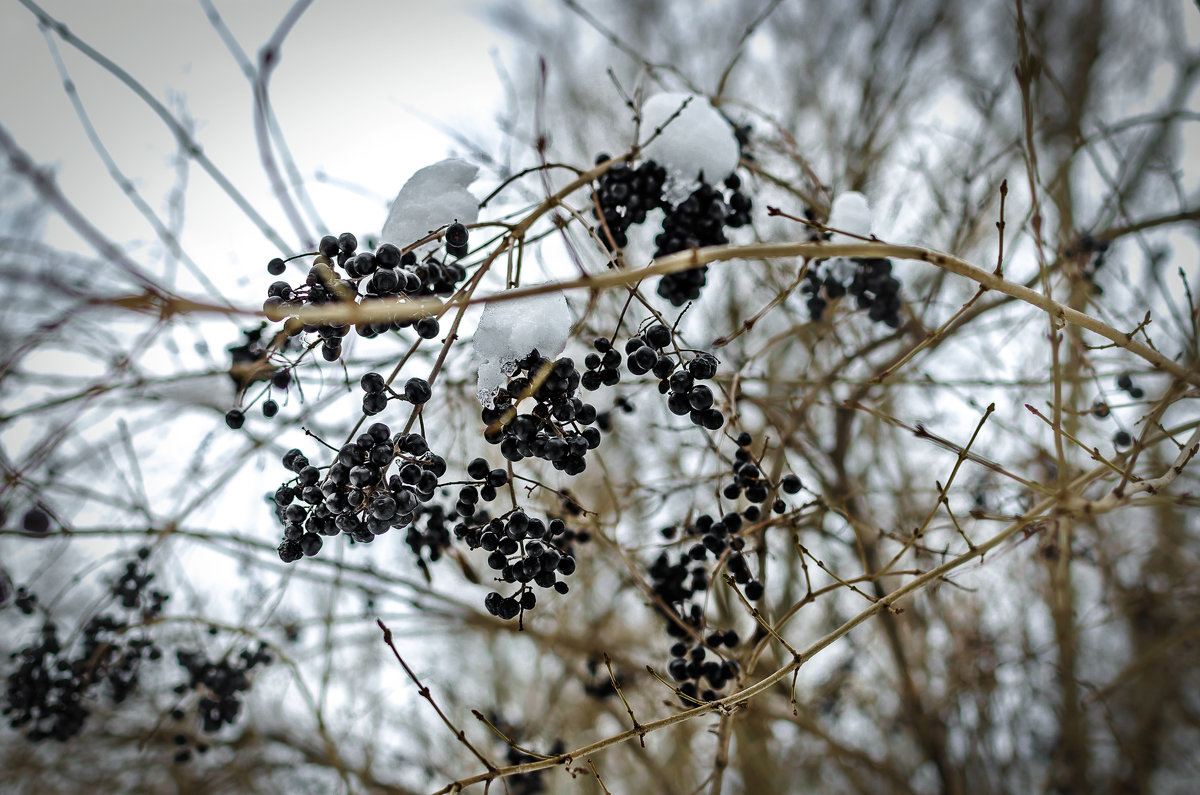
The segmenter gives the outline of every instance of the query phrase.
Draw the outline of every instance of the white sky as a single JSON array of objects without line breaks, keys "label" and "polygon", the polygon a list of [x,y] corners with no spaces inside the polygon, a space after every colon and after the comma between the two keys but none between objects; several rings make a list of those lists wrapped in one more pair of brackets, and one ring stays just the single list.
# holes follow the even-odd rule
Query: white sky
[{"label": "white sky", "polygon": [[[501,45],[501,36],[478,18],[470,3],[363,0],[336,3],[317,0],[290,33],[271,83],[271,99],[301,173],[310,180],[318,171],[365,188],[371,199],[332,185],[309,185],[315,203],[330,231],[378,232],[386,213],[386,205],[413,171],[445,156],[453,143],[407,109],[411,108],[458,129],[488,129],[504,95],[490,52]],[[268,188],[254,140],[251,87],[196,0],[115,0],[99,3],[46,0],[43,7],[88,43],[126,69],[161,101],[195,121],[195,135],[208,155],[292,246],[299,242]],[[120,244],[154,240],[152,229],[116,187],[86,137],[62,87],[53,58],[31,12],[14,1],[0,9],[0,63],[3,124],[36,161],[54,168],[61,188],[88,218]],[[165,219],[167,197],[173,183],[176,142],[166,126],[123,85],[69,46],[58,43],[83,102],[106,147],[152,207]],[[226,268],[257,274],[274,251],[197,166],[191,166],[184,247],[216,277]],[[254,57],[292,3],[288,0],[216,1],[216,7],[244,51]],[[47,242],[69,247],[72,237],[56,219],[47,230]]]}]

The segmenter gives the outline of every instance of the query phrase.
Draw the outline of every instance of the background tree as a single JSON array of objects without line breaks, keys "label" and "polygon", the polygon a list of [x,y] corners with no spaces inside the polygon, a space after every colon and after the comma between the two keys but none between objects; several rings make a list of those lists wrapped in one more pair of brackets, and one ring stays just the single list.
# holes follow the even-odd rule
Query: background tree
[{"label": "background tree", "polygon": [[[22,0],[24,25],[41,28],[101,164],[156,234],[153,244],[119,244],[89,219],[8,131],[0,129],[5,157],[0,455],[4,470],[0,579],[7,662],[2,775],[25,791],[413,791],[498,787],[517,792],[1190,791],[1197,724],[1197,335],[1196,8],[1172,2],[859,2],[843,4],[496,3],[487,12],[516,45],[501,61],[510,96],[494,127],[448,131],[454,153],[482,166],[479,217],[460,260],[444,250],[450,218],[429,223],[438,270],[421,271],[422,302],[316,301],[302,284],[325,235],[312,165],[291,159],[267,84],[287,74],[286,37],[306,24],[307,3],[292,7],[253,61],[210,2],[200,6],[253,86],[255,145],[279,207],[255,206],[204,152],[203,132],[70,30],[71,19]],[[601,440],[575,476],[533,456],[508,464],[495,444],[512,417],[482,416],[475,392],[477,302],[507,288],[547,282],[568,300],[572,332],[565,351],[580,372],[618,369],[619,382],[577,392],[597,409]],[[314,543],[287,538],[277,488],[305,477],[291,447],[323,469],[376,420],[422,437],[446,463],[435,494],[411,523],[369,543],[358,525]],[[650,197],[646,154],[692,117],[687,106],[657,131],[646,102],[663,91],[690,93],[723,114],[740,145],[739,186],[716,175],[696,206],[723,204],[724,246],[673,198],[630,226],[624,179]],[[71,57],[118,78],[165,121],[179,145],[174,189],[160,201],[142,198],[91,124]],[[569,531],[538,546],[573,559],[512,618],[501,600],[527,589],[495,580],[533,550],[516,510]],[[190,255],[185,242],[230,224],[256,229],[249,281]],[[231,198],[229,219],[183,212],[197,165]],[[637,355],[711,386],[719,431],[694,387],[663,388]],[[482,510],[522,537],[492,566]],[[404,395],[368,417],[371,371]],[[374,276],[348,272],[336,238],[322,257],[366,292]],[[598,337],[622,354],[619,367],[586,364]],[[294,288],[265,313],[250,311],[278,278]],[[847,213],[852,190],[870,199],[870,229]],[[375,217],[350,230],[381,259]],[[436,471],[434,459],[398,441],[399,459]],[[528,332],[518,304],[493,334]],[[313,329],[289,338],[281,317],[299,313]],[[558,375],[529,361],[528,391]],[[385,326],[435,313],[438,329]],[[494,502],[480,496],[493,468],[503,469]],[[60,222],[95,254],[73,254]],[[736,219],[735,193],[750,199],[747,225]],[[271,258],[296,258],[282,274],[265,272]],[[336,60],[333,73],[350,83],[355,67]],[[315,327],[355,323],[342,337]]]}]

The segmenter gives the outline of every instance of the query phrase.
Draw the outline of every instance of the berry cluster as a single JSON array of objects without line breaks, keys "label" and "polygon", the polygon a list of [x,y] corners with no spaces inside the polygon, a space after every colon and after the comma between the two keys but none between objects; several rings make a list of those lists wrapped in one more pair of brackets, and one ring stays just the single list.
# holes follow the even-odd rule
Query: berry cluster
[{"label": "berry cluster", "polygon": [[[773,488],[769,480],[763,476],[758,466],[753,460],[749,449],[752,439],[748,433],[743,432],[735,439],[738,446],[731,469],[732,479],[723,488],[722,494],[726,499],[735,500],[744,495],[751,504],[741,513],[747,521],[758,521],[761,516],[761,510],[757,507],[766,502]],[[793,473],[788,473],[781,478],[777,488],[790,496],[801,491],[802,483],[799,477]],[[772,505],[772,510],[778,514],[785,513],[787,506],[783,499],[777,498]]]},{"label": "berry cluster", "polygon": [[585,661],[586,675],[581,682],[582,688],[585,694],[598,700],[606,700],[618,694],[618,690],[614,680],[618,683],[634,678],[634,673],[618,668],[610,672],[609,666],[603,664],[603,659],[596,656],[591,656]]},{"label": "berry cluster", "polygon": [[[594,425],[598,411],[576,395],[582,379],[571,358],[565,357],[552,361],[541,356],[536,349],[517,363],[513,376],[495,397],[493,407],[482,409],[481,417],[486,426],[484,437],[487,442],[499,445],[501,454],[509,461],[517,462],[527,457],[535,457],[548,461],[557,469],[571,475],[577,475],[586,469],[585,454],[600,444],[600,431]],[[518,405],[527,398],[532,398],[535,403],[527,413],[518,413]]]},{"label": "berry cluster", "polygon": [[1125,392],[1135,400],[1141,400],[1145,395],[1144,390],[1139,386],[1133,383],[1131,375],[1127,373],[1123,373],[1118,377],[1116,382],[1117,388]]},{"label": "berry cluster", "polygon": [[[1145,392],[1143,388],[1133,382],[1132,376],[1128,373],[1123,373],[1116,379],[1116,387],[1135,400],[1139,400],[1145,397]],[[1111,407],[1103,397],[1097,397],[1093,402],[1090,413],[1099,418],[1107,418],[1111,413]],[[1125,429],[1120,429],[1113,435],[1113,443],[1119,449],[1128,448],[1133,442],[1133,436]]]},{"label": "berry cluster", "polygon": [[[667,552],[662,552],[649,568],[652,590],[670,613],[665,614],[667,635],[679,640],[672,645],[668,671],[674,680],[680,683],[681,701],[685,706],[694,706],[697,700],[706,701],[716,700],[718,692],[738,673],[736,661],[723,659],[706,660],[708,650],[720,655],[719,648],[723,644],[732,650],[740,642],[734,630],[705,633],[705,619],[701,602],[709,583],[705,560],[710,555],[724,559],[727,568],[739,583],[744,583],[747,598],[760,599],[763,592],[762,584],[750,578],[749,566],[742,552],[745,541],[737,532],[742,528],[742,516],[730,512],[718,522],[705,513],[684,531],[687,536],[700,539],[683,551],[674,563]],[[663,531],[665,537],[674,538],[678,531],[670,526]],[[701,678],[707,679],[709,687],[701,689]],[[689,637],[694,644],[689,648]]]},{"label": "berry cluster", "polygon": [[1103,292],[1102,288],[1094,283],[1099,271],[1105,264],[1110,250],[1111,242],[1107,240],[1094,238],[1089,232],[1080,232],[1077,244],[1066,249],[1063,254],[1067,259],[1084,258],[1084,263],[1082,269],[1082,277],[1092,283],[1093,290],[1098,294]]},{"label": "berry cluster", "polygon": [[659,392],[668,395],[667,406],[672,413],[679,416],[688,416],[693,424],[711,430],[719,430],[724,424],[725,418],[721,411],[714,407],[715,396],[711,387],[698,381],[710,380],[716,375],[718,360],[709,353],[699,353],[682,368],[659,381]]},{"label": "berry cluster", "polygon": [[[725,180],[728,196],[705,181],[703,173],[699,174],[700,186],[678,205],[671,206],[662,195],[667,174],[664,168],[652,160],[647,160],[635,168],[624,162],[615,162],[601,178],[596,194],[597,209],[592,213],[602,221],[601,238],[606,245],[621,249],[628,244],[627,231],[631,225],[645,222],[649,210],[660,208],[666,212],[659,234],[655,237],[655,258],[692,248],[728,243],[724,233],[725,227],[736,228],[747,225],[750,221],[751,199],[740,191],[741,181],[735,173]],[[657,293],[677,307],[697,298],[706,282],[707,265],[690,270],[664,275],[657,288]],[[608,154],[600,154],[595,161],[601,163],[609,159]]]},{"label": "berry cluster", "polygon": [[[547,791],[544,779],[545,769],[540,769],[511,775],[505,778],[506,791],[512,795],[538,795]],[[517,765],[539,761],[540,758],[523,752],[511,746],[507,749],[506,758],[509,765]],[[549,750],[548,756],[555,756],[561,754],[566,750],[566,745],[559,739]]]},{"label": "berry cluster", "polygon": [[[685,641],[679,641],[673,644],[670,651],[672,658],[668,666],[668,672],[679,685],[681,703],[688,707],[695,706],[698,701],[710,702],[718,698],[718,692],[737,676],[739,666],[736,660],[722,658],[719,648],[723,645],[732,650],[741,642],[738,633],[733,629],[723,631],[710,631],[700,640],[690,645]],[[702,680],[707,680],[709,686],[701,690]],[[707,658],[711,651],[713,659]]]},{"label": "berry cluster", "polygon": [[898,328],[901,321],[899,312],[902,304],[899,294],[900,283],[892,274],[892,262],[885,258],[836,259],[816,262],[808,271],[802,291],[808,295],[807,306],[812,320],[820,322],[829,303],[844,296],[848,293],[854,297],[859,309],[867,309],[870,320],[883,323],[891,328]]},{"label": "berry cluster", "polygon": [[585,371],[581,376],[581,386],[588,391],[595,391],[602,386],[615,386],[620,380],[620,372],[619,367],[623,358],[621,353],[614,348],[611,340],[605,336],[594,339],[593,345],[594,351],[587,354],[584,359]]},{"label": "berry cluster", "polygon": [[673,333],[666,325],[655,323],[627,341],[625,347],[628,369],[634,375],[652,374],[659,379],[659,392],[668,395],[668,409],[678,416],[687,415],[695,425],[712,430],[719,430],[724,425],[724,415],[714,405],[716,396],[709,386],[696,382],[713,378],[717,372],[718,360],[709,353],[699,353],[680,368],[679,363],[684,361],[682,355],[665,352],[673,343]]},{"label": "berry cluster", "polygon": [[[658,208],[670,209],[663,199],[663,189],[667,176],[666,169],[650,159],[635,168],[624,162],[616,162],[601,176],[596,195],[599,211],[593,209],[593,215],[603,220],[603,227],[599,236],[603,242],[616,248],[624,248],[628,243],[627,231],[630,225],[644,223],[648,211]],[[596,157],[597,165],[610,159],[606,153]]]},{"label": "berry cluster", "polygon": [[38,601],[36,593],[29,591],[26,586],[18,586],[15,593],[14,604],[21,613],[27,616],[32,614]]},{"label": "berry cluster", "polygon": [[[12,654],[18,665],[7,677],[2,711],[13,729],[24,729],[28,740],[36,743],[50,738],[64,742],[80,733],[90,712],[86,705],[89,694],[103,685],[111,703],[122,703],[137,687],[142,660],[160,660],[162,652],[145,634],[132,631],[136,620],[142,624],[158,615],[168,597],[160,591],[145,588],[154,576],[141,570],[139,561],[129,561],[123,574],[113,585],[111,591],[126,613],[124,617],[103,613],[92,617],[84,627],[74,655],[59,639],[56,625],[48,621],[43,625],[38,641]],[[18,603],[23,612],[31,612],[35,598],[22,588],[18,592]],[[143,560],[148,551],[138,553]]]},{"label": "berry cluster", "polygon": [[413,514],[413,521],[407,528],[405,540],[422,570],[428,572],[426,560],[436,563],[452,543],[452,532],[455,522],[460,518],[457,513],[436,502],[430,502],[426,504],[419,504]]},{"label": "berry cluster", "polygon": [[507,621],[535,607],[537,599],[529,584],[565,594],[570,588],[560,577],[569,577],[576,569],[573,543],[588,541],[588,535],[569,529],[562,519],[554,518],[547,523],[516,508],[504,517],[492,519],[482,526],[463,523],[455,528],[455,535],[464,540],[471,549],[481,548],[489,553],[487,563],[497,574],[499,580],[520,586],[516,593],[506,597],[494,591],[487,594],[484,604],[489,613]]},{"label": "berry cluster", "polygon": [[[735,500],[744,496],[750,504],[740,512],[730,512],[717,519],[703,513],[683,529],[683,537],[691,540],[674,562],[668,552],[661,552],[649,569],[652,587],[661,604],[671,612],[664,614],[668,636],[678,639],[672,646],[668,672],[679,685],[682,704],[692,707],[696,701],[711,701],[738,672],[736,661],[722,658],[720,648],[734,649],[740,641],[735,630],[715,631],[706,628],[701,595],[710,587],[706,561],[711,557],[722,564],[750,602],[762,599],[765,592],[762,582],[754,578],[744,553],[745,539],[741,534],[744,521],[758,521],[763,513],[760,506],[769,499],[773,490],[795,495],[803,488],[799,477],[789,472],[774,485],[764,476],[750,453],[751,436],[743,431],[736,439],[737,448],[731,468],[732,479],[725,484],[722,493],[726,499]],[[661,532],[670,541],[679,537],[679,528],[672,526]],[[777,498],[772,507],[775,513],[786,512],[786,502]],[[706,688],[700,679],[708,680]]]},{"label": "berry cluster", "polygon": [[[390,428],[382,423],[374,423],[354,441],[343,446],[323,479],[320,471],[296,448],[283,455],[283,466],[296,473],[296,478],[280,486],[273,496],[277,516],[284,525],[283,539],[277,550],[283,562],[293,562],[303,556],[315,556],[321,548],[323,536],[335,536],[343,532],[356,542],[368,543],[393,527],[403,527],[411,523],[418,503],[430,500],[447,466],[443,458],[432,452],[420,434],[398,434],[392,438]],[[388,478],[387,471],[394,462],[398,471]]]},{"label": "berry cluster", "polygon": [[[201,651],[181,649],[176,652],[177,663],[187,671],[188,681],[175,686],[174,691],[181,695],[193,690],[200,695],[195,704],[202,732],[213,735],[227,725],[232,725],[241,711],[241,694],[250,689],[250,671],[261,664],[265,666],[273,663],[273,656],[261,645],[255,650],[243,649],[233,662],[225,658],[213,662]],[[174,758],[177,763],[188,762],[192,756],[187,735],[181,732],[174,735],[174,743],[180,747]],[[177,722],[182,721],[187,713],[178,708],[172,711],[172,718]],[[196,750],[201,753],[207,750],[207,744],[196,744]]]},{"label": "berry cluster", "polygon": [[[749,197],[739,191],[741,183],[736,174],[730,175],[724,183],[731,193],[727,201],[720,191],[704,181],[701,173],[701,184],[688,198],[669,210],[662,224],[662,231],[655,239],[657,248],[653,256],[657,258],[688,249],[727,243],[724,227],[737,228],[749,223],[752,203]],[[664,275],[657,286],[657,293],[677,307],[699,297],[701,290],[706,283],[707,265],[688,270]]]},{"label": "berry cluster", "polygon": [[627,366],[633,375],[643,375],[648,372],[653,372],[654,376],[660,379],[666,378],[676,369],[676,360],[662,351],[671,345],[674,336],[666,325],[655,323],[640,334],[627,341],[625,348],[628,359]]},{"label": "berry cluster", "polygon": [[[467,275],[462,265],[437,260],[432,254],[420,262],[413,252],[404,253],[395,245],[386,242],[373,251],[357,252],[358,240],[349,232],[336,238],[329,234],[320,241],[318,256],[303,285],[294,287],[282,280],[270,285],[263,310],[271,320],[282,320],[306,305],[318,305],[336,302],[368,302],[385,298],[450,295]],[[366,322],[356,325],[355,330],[360,337],[369,338],[415,325],[417,334],[424,339],[435,338],[440,331],[437,319],[431,316],[417,319]],[[294,325],[294,330],[318,334],[322,340],[321,353],[326,362],[340,359],[342,339],[351,331],[347,324]],[[453,257],[466,254],[468,233],[464,225],[456,223],[447,230],[447,250]],[[274,259],[267,267],[275,275],[282,274],[282,260]],[[344,268],[344,275],[338,274],[337,267]]]},{"label": "berry cluster", "polygon": [[463,517],[471,517],[477,514],[478,501],[490,502],[497,498],[497,489],[509,484],[509,474],[504,468],[491,468],[485,458],[475,458],[467,466],[467,474],[474,482],[463,485],[459,492],[454,512]]},{"label": "berry cluster", "polygon": [[[1116,385],[1134,400],[1141,400],[1145,395],[1144,389],[1134,383],[1130,374],[1124,373],[1117,378]],[[1119,449],[1128,448],[1133,442],[1133,437],[1126,429],[1120,429],[1114,434],[1113,443]],[[1107,415],[1107,406],[1105,406],[1105,415]]]},{"label": "berry cluster", "polygon": [[242,331],[244,339],[241,344],[228,346],[226,350],[230,357],[231,363],[229,374],[237,389],[242,390],[254,382],[271,378],[275,369],[268,363],[269,341],[263,339],[267,323],[263,323],[257,328]]},{"label": "berry cluster", "polygon": [[[528,747],[528,743],[524,741],[525,729],[506,720],[494,711],[489,710],[486,716],[476,712],[477,716],[493,727],[496,733],[503,738],[506,746],[505,757],[509,765],[517,765],[537,761],[542,757],[537,757],[520,750],[521,746]],[[509,795],[537,795],[546,791],[544,780],[545,770],[534,770],[507,776],[502,780]],[[565,752],[566,747],[561,739],[555,741],[545,756],[556,756]]]},{"label": "berry cluster", "polygon": [[[280,352],[287,352],[293,345],[292,338],[285,333],[269,341],[262,338],[267,324],[263,323],[259,328],[242,331],[246,341],[241,344],[226,347],[231,359],[229,374],[240,394],[258,381],[267,381],[268,385],[259,396],[267,396],[260,406],[264,418],[275,417],[279,410],[279,404],[268,396],[271,390],[286,390],[292,382],[292,370],[288,367],[275,367],[270,360],[272,348],[277,347]],[[233,408],[225,415],[226,423],[232,429],[240,429],[245,423],[245,412],[243,408]]]},{"label": "berry cluster", "polygon": [[394,392],[379,373],[369,372],[360,379],[360,386],[364,393],[362,404],[363,413],[368,416],[372,416],[385,410],[390,399],[406,400],[415,406],[428,402],[432,396],[432,388],[425,379],[415,377],[408,379],[401,393]]}]

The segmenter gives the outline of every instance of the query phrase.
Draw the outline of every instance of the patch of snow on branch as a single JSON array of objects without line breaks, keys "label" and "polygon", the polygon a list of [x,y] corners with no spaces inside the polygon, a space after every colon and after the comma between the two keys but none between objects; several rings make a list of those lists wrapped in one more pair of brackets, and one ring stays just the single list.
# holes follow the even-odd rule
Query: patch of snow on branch
[{"label": "patch of snow on branch", "polygon": [[511,300],[495,300],[487,302],[474,336],[474,350],[478,365],[477,397],[484,407],[493,409],[495,396],[507,377],[516,371],[516,363],[536,349],[543,357],[555,358],[565,347],[572,324],[572,319],[563,292],[549,292]]},{"label": "patch of snow on branch", "polygon": [[644,141],[658,128],[664,128],[643,150],[644,156],[657,162],[668,171],[666,197],[673,205],[686,198],[699,184],[698,177],[700,173],[709,184],[718,184],[736,169],[739,159],[738,143],[733,129],[705,97],[679,92],[666,92],[650,97],[643,105],[640,135]]},{"label": "patch of snow on branch", "polygon": [[[873,220],[868,201],[864,194],[856,191],[847,191],[837,195],[832,204],[829,219],[826,226],[849,234],[834,232],[829,239],[830,243],[839,244],[864,242],[848,235],[852,234],[869,238],[872,233]],[[831,258],[825,265],[823,272],[832,276],[835,280],[844,284],[851,280],[859,267],[851,260],[841,257]]]},{"label": "patch of snow on branch", "polygon": [[391,207],[380,237],[380,243],[389,242],[402,248],[424,237],[432,231],[456,220],[467,225],[475,223],[478,218],[478,200],[466,189],[477,177],[478,167],[460,159],[450,158],[420,169],[404,184]]},{"label": "patch of snow on branch", "polygon": [[[861,192],[849,191],[840,194],[834,199],[827,226],[848,233],[868,238],[872,232],[872,215],[867,199]],[[860,241],[845,234],[833,233],[830,243],[851,243]]]}]

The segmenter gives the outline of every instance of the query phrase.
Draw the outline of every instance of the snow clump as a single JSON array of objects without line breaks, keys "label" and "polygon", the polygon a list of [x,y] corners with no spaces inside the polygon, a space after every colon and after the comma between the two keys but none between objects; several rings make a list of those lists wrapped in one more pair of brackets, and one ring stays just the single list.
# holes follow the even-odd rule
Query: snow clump
[{"label": "snow clump", "polygon": [[474,351],[478,364],[477,398],[485,408],[493,409],[495,396],[507,377],[516,371],[517,362],[529,355],[535,348],[543,357],[554,358],[564,350],[572,324],[572,319],[564,296],[560,290],[511,300],[494,300],[487,302],[474,336]]},{"label": "snow clump", "polygon": [[[863,237],[870,237],[872,228],[872,216],[868,201],[864,194],[856,191],[848,191],[837,195],[833,201],[827,227]],[[834,257],[826,262],[819,272],[823,277],[827,276],[842,284],[850,283],[858,269],[857,264],[851,260],[843,257]],[[841,244],[863,242],[859,239],[837,232],[833,232],[828,242],[832,244]]]},{"label": "snow clump", "polygon": [[705,97],[679,92],[665,92],[651,97],[643,104],[641,134],[644,141],[659,127],[667,126],[643,150],[644,156],[657,162],[667,170],[666,199],[673,204],[681,202],[698,187],[700,173],[710,185],[717,185],[736,169],[739,161],[739,150],[734,130]]},{"label": "snow clump", "polygon": [[[849,191],[838,195],[833,201],[827,227],[863,237],[870,237],[872,226],[872,215],[867,199],[861,192]],[[834,243],[851,243],[860,241],[845,234],[834,233],[829,242]]]},{"label": "snow clump", "polygon": [[402,248],[415,242],[438,228],[456,221],[468,225],[475,223],[478,218],[478,200],[466,189],[477,177],[478,167],[460,159],[450,158],[420,169],[404,184],[392,205],[382,231],[380,242],[389,242]]}]

